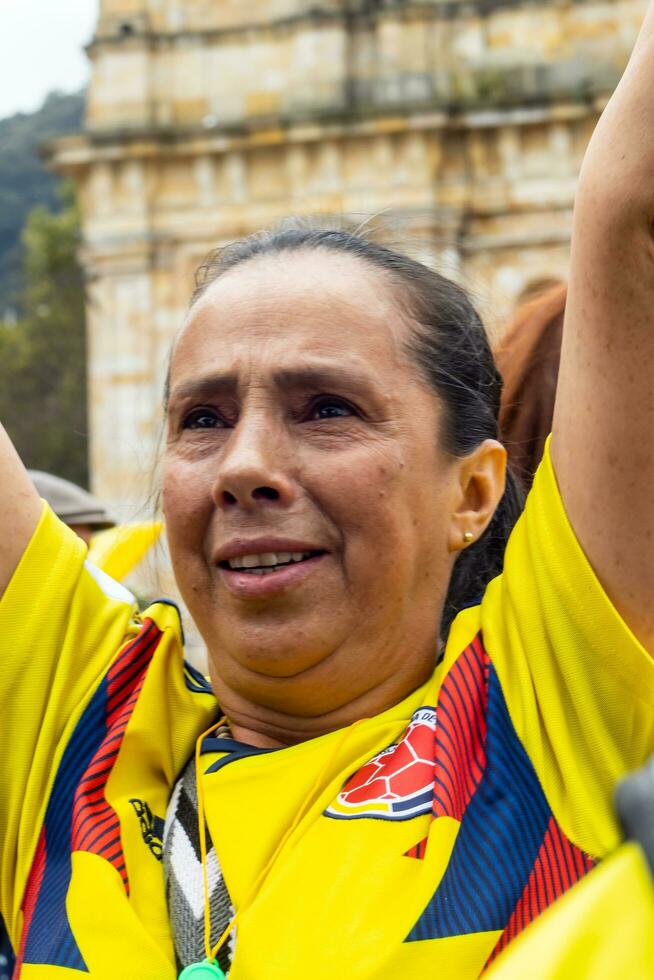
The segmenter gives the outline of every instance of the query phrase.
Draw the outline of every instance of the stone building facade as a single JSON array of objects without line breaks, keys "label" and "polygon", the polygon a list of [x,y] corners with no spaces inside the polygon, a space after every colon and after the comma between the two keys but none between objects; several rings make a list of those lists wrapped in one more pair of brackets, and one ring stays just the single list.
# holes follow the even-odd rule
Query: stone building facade
[{"label": "stone building facade", "polygon": [[170,341],[183,318],[196,264],[216,245],[268,225],[288,213],[383,214],[396,239],[407,242],[413,254],[441,264],[471,286],[498,323],[526,287],[544,278],[565,277],[574,188],[583,153],[600,111],[623,70],[647,0],[101,0],[96,34],[89,47],[92,70],[84,134],[60,140],[52,151],[54,165],[78,182],[84,221],[84,257],[89,283],[90,404],[93,488],[123,513],[133,514],[133,502],[142,499],[159,432],[160,399]]}]

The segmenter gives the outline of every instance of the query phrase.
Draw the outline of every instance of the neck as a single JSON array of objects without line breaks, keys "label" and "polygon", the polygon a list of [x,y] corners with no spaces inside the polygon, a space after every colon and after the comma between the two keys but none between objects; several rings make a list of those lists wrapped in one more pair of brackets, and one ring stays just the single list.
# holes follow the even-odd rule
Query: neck
[{"label": "neck", "polygon": [[373,717],[396,705],[428,680],[434,669],[433,651],[425,661],[412,665],[413,669],[402,671],[395,670],[391,676],[384,678],[359,696],[318,714],[311,711],[311,697],[302,706],[294,697],[286,707],[274,698],[274,706],[260,697],[257,701],[231,688],[212,672],[213,688],[222,710],[228,719],[234,738],[249,745],[262,748],[278,748],[297,744],[346,727],[361,719]]}]

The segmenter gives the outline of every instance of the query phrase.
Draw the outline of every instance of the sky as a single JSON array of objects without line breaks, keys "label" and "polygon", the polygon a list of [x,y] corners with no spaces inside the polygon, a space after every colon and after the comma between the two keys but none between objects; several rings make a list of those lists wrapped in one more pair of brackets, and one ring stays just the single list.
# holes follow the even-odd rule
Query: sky
[{"label": "sky", "polygon": [[21,111],[29,112],[39,107],[48,93],[54,89],[69,92],[76,91],[84,85],[88,78],[88,63],[83,47],[92,37],[97,17],[99,0],[0,0],[0,119]]}]

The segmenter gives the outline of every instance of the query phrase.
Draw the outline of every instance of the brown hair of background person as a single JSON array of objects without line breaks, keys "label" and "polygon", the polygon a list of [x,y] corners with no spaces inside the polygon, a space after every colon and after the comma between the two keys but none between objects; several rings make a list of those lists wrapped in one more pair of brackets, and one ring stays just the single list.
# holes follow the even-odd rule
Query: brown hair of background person
[{"label": "brown hair of background person", "polygon": [[504,380],[500,412],[500,431],[502,440],[508,452],[509,464],[527,492],[531,486],[534,475],[542,457],[546,439],[551,431],[559,369],[564,314],[567,292],[566,283],[559,283],[519,306],[495,352],[496,361]]}]

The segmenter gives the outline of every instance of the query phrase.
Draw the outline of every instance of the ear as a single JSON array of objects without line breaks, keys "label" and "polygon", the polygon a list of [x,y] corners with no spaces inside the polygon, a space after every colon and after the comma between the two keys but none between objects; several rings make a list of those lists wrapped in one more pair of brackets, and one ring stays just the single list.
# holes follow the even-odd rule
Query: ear
[{"label": "ear", "polygon": [[505,448],[497,440],[487,439],[474,449],[472,453],[460,460],[458,488],[458,500],[452,515],[450,530],[448,538],[448,550],[452,553],[458,552],[475,543],[482,535],[488,526],[504,493],[507,455]]}]

